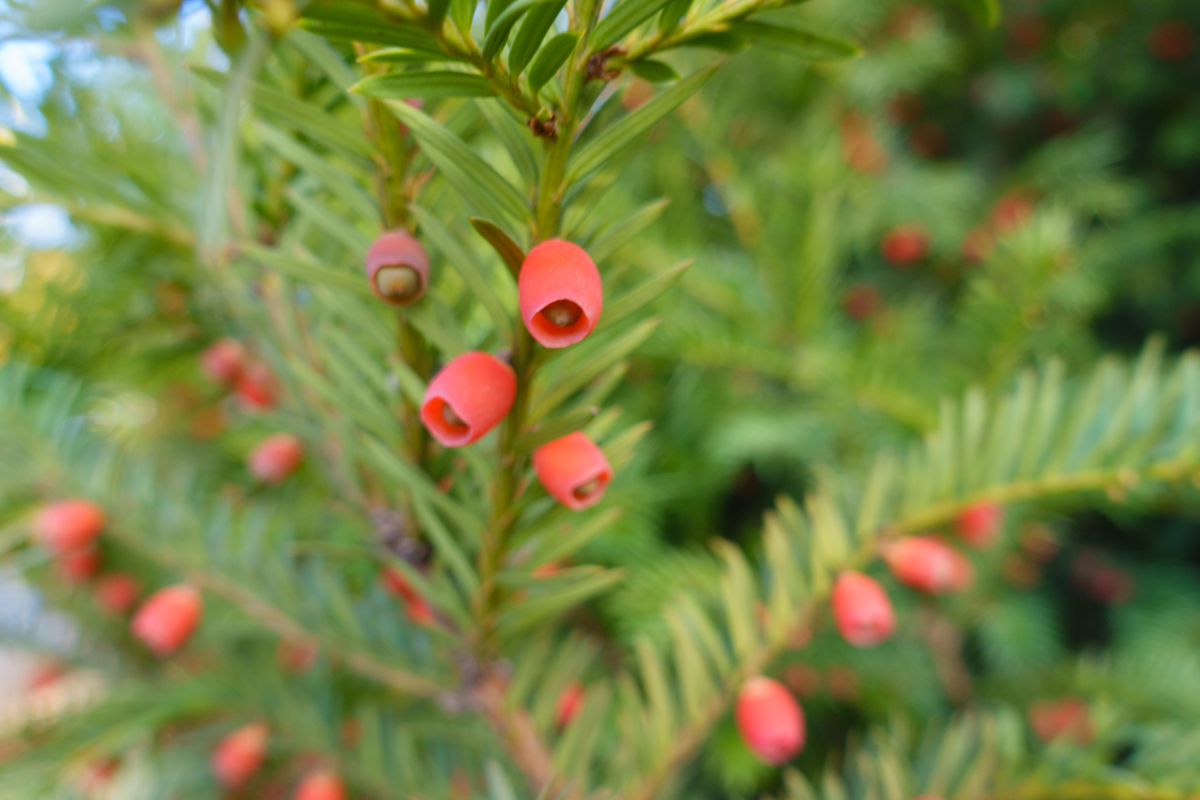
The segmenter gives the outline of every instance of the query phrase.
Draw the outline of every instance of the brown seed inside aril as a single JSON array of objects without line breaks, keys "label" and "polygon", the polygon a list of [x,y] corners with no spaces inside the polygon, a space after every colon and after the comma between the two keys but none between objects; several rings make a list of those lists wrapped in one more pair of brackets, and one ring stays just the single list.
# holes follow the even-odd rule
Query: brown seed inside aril
[{"label": "brown seed inside aril", "polygon": [[380,294],[392,301],[401,302],[412,299],[420,293],[422,281],[419,273],[411,267],[406,265],[398,265],[380,268],[375,276],[376,287]]},{"label": "brown seed inside aril", "polygon": [[445,422],[452,427],[459,428],[468,427],[465,422],[453,409],[448,403],[443,402],[441,414]]},{"label": "brown seed inside aril", "polygon": [[557,301],[546,306],[541,313],[549,322],[558,327],[568,327],[575,324],[582,315],[582,310],[579,305],[569,300],[564,299]]},{"label": "brown seed inside aril", "polygon": [[573,491],[573,495],[577,500],[584,501],[596,493],[601,488],[601,479],[597,477],[586,482],[577,487]]}]

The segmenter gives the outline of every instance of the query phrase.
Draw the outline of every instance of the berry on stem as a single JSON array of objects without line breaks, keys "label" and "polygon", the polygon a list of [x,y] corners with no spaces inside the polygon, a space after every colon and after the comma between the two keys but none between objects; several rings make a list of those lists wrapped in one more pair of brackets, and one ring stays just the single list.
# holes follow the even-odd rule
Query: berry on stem
[{"label": "berry on stem", "polygon": [[884,556],[892,572],[900,582],[914,589],[933,594],[951,593],[963,589],[973,580],[973,568],[969,560],[952,548],[934,537],[926,536],[912,536],[899,539],[887,547]]},{"label": "berry on stem", "polygon": [[525,325],[532,337],[545,347],[560,348],[576,343],[590,334],[599,319],[603,303],[602,283],[598,269],[586,251],[573,243],[556,239],[543,242],[530,250],[523,263],[518,278],[518,295],[521,314]]},{"label": "berry on stem", "polygon": [[114,614],[122,614],[128,611],[133,606],[141,592],[141,586],[136,579],[125,573],[112,573],[100,578],[95,587],[95,599],[97,604],[102,610]]},{"label": "berry on stem", "polygon": [[1093,735],[1087,702],[1077,697],[1065,697],[1054,701],[1038,701],[1031,704],[1027,713],[1030,726],[1036,736],[1041,740],[1047,742],[1065,736],[1081,744],[1086,744],[1091,741]]},{"label": "berry on stem", "polygon": [[95,576],[101,567],[102,558],[99,549],[94,546],[89,546],[60,553],[56,560],[56,566],[59,574],[67,583],[78,583],[83,582]]},{"label": "berry on stem", "polygon": [[274,376],[266,366],[255,360],[246,365],[237,380],[236,389],[237,396],[242,405],[248,410],[255,411],[264,411],[272,409],[276,406],[277,400]]},{"label": "berry on stem", "polygon": [[336,774],[327,770],[318,770],[307,774],[297,786],[294,796],[294,800],[346,800],[347,795],[343,784]]},{"label": "berry on stem", "polygon": [[279,484],[293,473],[299,466],[304,456],[304,446],[297,437],[288,433],[276,433],[262,440],[247,457],[247,468],[257,481],[270,484]]},{"label": "berry on stem", "polygon": [[1001,530],[1004,512],[1003,506],[992,502],[981,501],[967,506],[956,516],[955,525],[960,537],[971,546],[978,548],[986,548],[993,543]]},{"label": "berry on stem", "polygon": [[532,463],[539,480],[549,493],[565,506],[576,511],[588,508],[601,500],[612,477],[612,469],[602,451],[583,432],[577,431],[538,447],[532,454]]},{"label": "berry on stem", "polygon": [[837,578],[831,594],[831,604],[834,620],[840,634],[848,643],[856,647],[869,647],[880,643],[891,637],[895,628],[895,614],[889,598],[879,583],[867,575],[853,571],[845,571]]},{"label": "berry on stem", "polygon": [[782,765],[801,751],[805,740],[805,724],[802,710],[794,698],[782,684],[767,677],[754,677],[746,681],[739,692],[734,713],[738,729],[745,743],[758,759],[774,766]]},{"label": "berry on stem", "polygon": [[516,376],[509,365],[486,353],[471,351],[460,355],[447,364],[429,383],[421,407],[421,418],[433,437],[446,447],[458,447],[473,443],[490,431],[509,413],[516,395]]},{"label": "berry on stem", "polygon": [[235,339],[227,337],[219,340],[210,345],[201,353],[200,364],[202,371],[215,382],[224,385],[232,385],[238,381],[248,361],[248,354],[244,346]]},{"label": "berry on stem", "polygon": [[400,570],[394,567],[388,566],[380,573],[380,580],[386,591],[404,602],[406,614],[414,624],[424,627],[432,627],[436,622],[436,616],[432,608],[420,593],[407,579]]},{"label": "berry on stem", "polygon": [[62,552],[83,547],[92,542],[105,526],[106,518],[103,510],[99,505],[87,500],[75,499],[56,502],[43,507],[36,515],[33,525],[35,533],[42,545],[54,552]]},{"label": "berry on stem", "polygon": [[254,722],[245,725],[229,734],[217,746],[210,757],[210,767],[214,776],[221,785],[229,789],[237,789],[243,785],[258,771],[266,757],[269,733],[266,723]]},{"label": "berry on stem", "polygon": [[430,268],[428,255],[424,247],[406,231],[391,231],[383,234],[374,241],[367,252],[364,264],[370,287],[379,299],[391,305],[402,306],[411,304],[423,295],[427,285]]},{"label": "berry on stem", "polygon": [[578,680],[571,680],[561,691],[557,699],[555,715],[556,724],[559,729],[565,729],[580,709],[585,693],[583,684]]},{"label": "berry on stem", "polygon": [[161,656],[169,655],[182,647],[194,632],[200,621],[203,611],[203,603],[200,593],[187,583],[162,588],[149,597],[136,613],[131,623],[131,633],[145,643],[152,651]]},{"label": "berry on stem", "polygon": [[910,266],[926,257],[929,250],[929,234],[923,226],[915,224],[907,224],[895,227],[886,234],[881,241],[880,250],[883,257],[892,266],[904,268]]}]

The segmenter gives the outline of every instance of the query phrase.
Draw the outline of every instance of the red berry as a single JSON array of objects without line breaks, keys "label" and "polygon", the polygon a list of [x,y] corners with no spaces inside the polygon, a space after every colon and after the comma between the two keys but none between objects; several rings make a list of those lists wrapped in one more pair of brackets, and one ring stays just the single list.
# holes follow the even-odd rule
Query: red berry
[{"label": "red berry", "polygon": [[247,458],[247,469],[260,482],[271,484],[278,484],[294,473],[304,458],[304,446],[297,437],[288,433],[277,433],[263,439],[251,452]]},{"label": "red berry", "polygon": [[1085,744],[1091,741],[1093,734],[1090,723],[1087,702],[1074,696],[1052,701],[1040,701],[1030,704],[1027,714],[1030,726],[1036,736],[1043,741],[1049,742],[1062,736],[1066,736],[1081,744]]},{"label": "red berry", "polygon": [[56,564],[59,574],[65,582],[76,583],[85,581],[95,576],[99,571],[102,559],[100,551],[96,547],[92,546],[72,550],[61,553],[57,556]]},{"label": "red berry", "polygon": [[406,614],[414,624],[424,627],[432,627],[436,622],[436,616],[432,608],[415,587],[411,584],[400,570],[394,567],[385,567],[380,576],[380,580],[386,591],[404,602]]},{"label": "red berry", "polygon": [[886,168],[889,159],[887,152],[873,135],[865,118],[860,114],[852,112],[845,115],[841,121],[841,154],[844,161],[854,170],[865,175],[876,175]]},{"label": "red berry", "polygon": [[560,730],[566,728],[581,707],[585,693],[583,685],[579,680],[573,680],[563,688],[557,699],[555,717],[557,726]]},{"label": "red berry", "polygon": [[86,546],[93,541],[103,528],[106,520],[104,511],[99,505],[86,500],[66,500],[50,504],[44,507],[37,513],[33,525],[37,537],[44,546],[55,552],[61,552]]},{"label": "red berry", "polygon": [[200,356],[200,368],[215,382],[226,385],[231,385],[238,381],[248,360],[248,354],[244,346],[233,338],[223,338],[208,346]]},{"label": "red berry", "polygon": [[428,255],[424,247],[406,231],[391,231],[383,234],[373,242],[366,254],[365,269],[371,289],[379,299],[392,305],[401,306],[413,303],[423,295],[428,281],[430,268]]},{"label": "red berry", "polygon": [[1090,593],[1095,600],[1112,605],[1119,605],[1129,600],[1132,596],[1134,589],[1134,580],[1126,573],[1117,567],[1103,567],[1094,574],[1090,588]]},{"label": "red berry", "polygon": [[128,611],[138,599],[141,591],[141,587],[138,581],[130,575],[123,573],[112,573],[100,579],[95,586],[95,600],[101,609],[113,614],[122,614]]},{"label": "red berry", "polygon": [[768,764],[780,766],[802,750],[805,739],[805,726],[803,712],[796,700],[781,683],[766,677],[755,677],[746,681],[739,693],[735,708],[735,719],[741,736],[754,755]]},{"label": "red berry", "polygon": [[843,307],[847,315],[856,320],[861,321],[870,317],[876,313],[882,305],[882,297],[878,289],[868,284],[858,284],[847,289],[843,297]]},{"label": "red berry", "polygon": [[906,224],[894,228],[887,233],[881,241],[880,250],[885,260],[890,264],[897,267],[907,267],[927,256],[929,248],[929,235],[924,227],[916,224]]},{"label": "red berry", "polygon": [[283,670],[296,674],[302,674],[308,671],[315,662],[319,654],[319,649],[314,644],[306,642],[299,642],[283,639],[278,644],[276,651],[276,662]]},{"label": "red berry", "polygon": [[344,787],[337,775],[329,771],[319,770],[305,776],[297,787],[294,796],[294,800],[346,800],[347,795]]},{"label": "red berry", "polygon": [[447,364],[433,379],[426,390],[421,409],[421,419],[434,438],[447,447],[458,447],[473,443],[490,431],[508,414],[516,396],[516,377],[510,366],[487,353],[472,351],[460,355]]},{"label": "red berry", "polygon": [[266,756],[269,733],[268,727],[259,721],[247,724],[226,736],[217,746],[210,758],[210,766],[214,776],[221,785],[230,789],[236,789],[242,786],[258,771]]},{"label": "red berry", "polygon": [[848,643],[856,647],[869,647],[880,643],[891,637],[895,628],[895,615],[891,602],[883,588],[872,578],[859,572],[845,571],[838,577],[831,594],[831,603],[834,620],[839,632]]},{"label": "red berry", "polygon": [[948,136],[945,129],[941,124],[930,121],[925,121],[913,127],[908,136],[909,145],[915,154],[925,159],[934,159],[940,156],[946,151],[948,144]]},{"label": "red berry", "polygon": [[1160,23],[1153,28],[1148,39],[1148,45],[1153,55],[1158,59],[1164,61],[1181,61],[1189,55],[1195,46],[1195,35],[1191,26],[1184,22],[1175,20]]},{"label": "red berry", "polygon": [[160,589],[148,598],[135,615],[131,623],[131,630],[134,636],[142,640],[152,651],[161,656],[169,655],[183,646],[199,624],[203,611],[203,604],[200,592],[185,583]]},{"label": "red berry", "polygon": [[266,411],[274,408],[277,403],[275,379],[271,372],[265,365],[255,361],[246,365],[237,381],[236,388],[237,397],[241,403],[247,410],[256,411]]},{"label": "red berry", "polygon": [[937,594],[959,591],[967,586],[973,578],[973,568],[969,560],[952,548],[935,538],[927,536],[913,536],[899,539],[886,549],[885,557],[890,568],[898,580],[911,588],[928,593]]},{"label": "red berry", "polygon": [[1013,234],[1025,225],[1032,216],[1034,209],[1034,204],[1026,197],[1024,192],[1017,190],[1005,195],[998,200],[991,211],[991,224],[997,235],[1002,237]]},{"label": "red berry", "polygon": [[602,451],[583,432],[577,431],[538,447],[532,454],[532,463],[538,478],[549,494],[571,510],[582,510],[596,504],[601,500],[612,477],[612,469]]},{"label": "red berry", "polygon": [[586,251],[572,243],[557,239],[543,242],[530,250],[523,263],[518,277],[518,291],[520,310],[526,327],[533,338],[547,348],[560,348],[573,344],[588,336],[599,320],[603,303],[602,283],[598,269]]},{"label": "red berry", "polygon": [[990,257],[995,248],[995,241],[992,233],[987,227],[979,226],[969,231],[964,237],[961,244],[961,254],[964,260],[974,264],[985,263]]},{"label": "red berry", "polygon": [[977,548],[985,548],[993,543],[1001,530],[1004,513],[1003,506],[990,502],[977,502],[966,507],[957,516],[955,522],[956,528],[961,538],[970,545]]},{"label": "red berry", "polygon": [[55,661],[43,661],[32,670],[26,681],[26,688],[31,691],[41,690],[57,683],[64,676],[64,668]]}]

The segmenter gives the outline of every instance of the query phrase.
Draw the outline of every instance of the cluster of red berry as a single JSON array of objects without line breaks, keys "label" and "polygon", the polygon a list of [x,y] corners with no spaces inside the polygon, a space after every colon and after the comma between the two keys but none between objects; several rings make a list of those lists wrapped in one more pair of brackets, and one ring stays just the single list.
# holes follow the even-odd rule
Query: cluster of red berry
[{"label": "cluster of red berry", "polygon": [[[101,557],[95,541],[106,525],[106,516],[102,508],[88,500],[72,499],[49,504],[39,511],[33,522],[36,537],[43,546],[54,554],[64,575],[73,581],[89,579],[100,569]],[[168,655],[183,646],[198,625],[203,609],[200,593],[186,583],[161,589],[150,596],[137,611],[131,622],[131,632],[159,655]],[[98,578],[95,587],[96,601],[103,610],[116,614],[124,614],[136,603],[141,592],[140,583],[128,573],[114,572]]]},{"label": "cluster of red berry", "polygon": [[[547,240],[532,248],[523,262],[518,277],[518,295],[521,317],[531,337],[546,348],[563,348],[585,339],[597,325],[603,305],[602,284],[598,268],[584,249],[564,240]],[[445,447],[461,447],[481,439],[507,416],[517,395],[517,376],[508,364],[491,354],[472,350],[456,357],[431,379],[421,405],[420,418],[433,437]],[[613,474],[601,449],[583,432],[575,432],[538,447],[531,456],[534,471],[547,492],[568,508],[580,511],[600,501]],[[368,250],[364,268],[374,294],[392,305],[406,305],[419,299],[428,284],[429,260],[424,247],[407,232],[395,231],[381,235]]]},{"label": "cluster of red berry", "polygon": [[[200,361],[202,370],[221,385],[234,389],[241,405],[248,410],[263,411],[276,407],[278,393],[275,379],[268,368],[250,355],[245,346],[230,337],[214,342],[202,353]],[[296,471],[304,457],[303,443],[291,433],[276,433],[265,438],[249,453],[246,463],[248,470],[255,479],[265,484],[278,484]]]},{"label": "cluster of red berry", "polygon": [[[266,724],[259,722],[251,722],[230,733],[217,745],[210,758],[210,767],[214,776],[221,785],[230,790],[239,790],[257,773],[268,756],[270,731]],[[318,768],[308,771],[297,785],[292,800],[344,800],[347,796],[346,789],[337,774],[325,768]]]},{"label": "cluster of red berry", "polygon": [[[799,703],[783,684],[767,677],[757,676],[746,681],[740,690],[735,709],[735,720],[745,743],[758,758],[771,765],[780,765],[791,759],[802,749],[805,738],[804,715]],[[969,585],[973,577],[971,561],[937,537],[924,535],[904,537],[881,545],[882,556],[897,580],[910,588],[929,594],[941,594],[960,591]],[[860,572],[844,571],[836,579],[831,594],[831,610],[835,626],[844,640],[855,647],[871,647],[886,641],[896,631],[895,611],[885,590],[876,580]],[[978,502],[966,507],[955,519],[955,529],[960,538],[972,547],[983,548],[993,543],[1002,526],[1003,507],[989,502]]]},{"label": "cluster of red berry", "polygon": [[[199,591],[187,583],[162,588],[148,597],[133,616],[130,625],[131,633],[159,656],[170,655],[183,647],[199,625],[203,612],[203,602]],[[33,522],[34,532],[41,545],[53,553],[60,564],[72,564],[79,560],[81,553],[96,552],[96,540],[106,526],[106,516],[102,508],[88,500],[74,499],[52,503],[40,509]],[[266,725],[258,722],[245,725],[226,737],[212,753],[211,766],[215,777],[225,787],[235,790],[247,782],[259,768],[266,757],[269,734]],[[126,613],[137,601],[142,589],[134,577],[125,573],[112,573],[99,579],[95,585],[96,600],[104,610],[114,613]],[[340,780],[329,771],[319,770],[307,775],[297,787],[293,800],[344,800],[346,794]],[[100,564],[96,556],[91,563]]]}]

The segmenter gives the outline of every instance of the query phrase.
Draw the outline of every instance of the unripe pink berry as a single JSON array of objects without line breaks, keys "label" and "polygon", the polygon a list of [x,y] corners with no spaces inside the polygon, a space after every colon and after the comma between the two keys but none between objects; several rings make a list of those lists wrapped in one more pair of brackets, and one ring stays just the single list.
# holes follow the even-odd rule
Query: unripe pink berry
[{"label": "unripe pink berry", "polygon": [[33,525],[36,535],[43,546],[54,552],[60,552],[83,547],[91,543],[102,530],[106,520],[104,511],[99,505],[87,500],[76,499],[56,502],[43,507],[36,515]]},{"label": "unripe pink berry", "polygon": [[583,684],[578,680],[573,680],[564,687],[557,698],[555,715],[556,725],[560,730],[566,728],[581,707],[585,692]]},{"label": "unripe pink berry", "polygon": [[476,350],[459,355],[445,366],[428,385],[421,407],[421,418],[433,437],[446,447],[458,447],[473,443],[490,431],[509,413],[516,395],[516,378],[511,366],[488,354]]},{"label": "unripe pink berry", "polygon": [[246,409],[252,411],[266,411],[272,409],[277,405],[276,384],[274,376],[266,366],[255,360],[245,365],[241,374],[237,379],[236,390],[237,398]]},{"label": "unripe pink berry", "polygon": [[265,438],[252,450],[247,459],[247,469],[260,482],[271,484],[278,484],[294,473],[304,458],[304,446],[297,437],[288,433],[277,433]]},{"label": "unripe pink berry", "polygon": [[883,554],[897,580],[911,588],[928,593],[937,594],[959,591],[969,585],[973,578],[973,568],[969,560],[952,548],[934,537],[926,536],[913,536],[900,539],[888,546]]},{"label": "unripe pink berry", "polygon": [[925,227],[915,224],[906,224],[892,229],[882,239],[880,247],[884,259],[890,264],[897,267],[908,267],[927,256],[929,248],[929,235]]},{"label": "unripe pink berry", "polygon": [[96,575],[101,567],[102,557],[99,549],[93,546],[89,546],[60,553],[56,559],[57,571],[64,581],[71,583],[78,583],[88,580]]},{"label": "unripe pink berry", "polygon": [[142,640],[152,651],[161,656],[169,655],[183,646],[192,635],[199,623],[203,612],[203,603],[200,593],[188,584],[180,584],[161,589],[151,595],[139,609],[131,622],[131,630],[134,636]]},{"label": "unripe pink berry", "polygon": [[559,348],[574,344],[589,335],[599,320],[603,303],[602,283],[598,269],[586,251],[573,243],[556,239],[543,242],[531,249],[522,265],[518,279],[518,292],[521,314],[526,327],[533,338],[546,347]]},{"label": "unripe pink berry", "polygon": [[112,573],[100,579],[95,586],[95,599],[97,604],[102,610],[114,614],[122,614],[128,611],[136,602],[141,591],[141,587],[138,581],[130,575],[123,573]]},{"label": "unripe pink berry", "polygon": [[539,480],[550,495],[572,510],[582,510],[596,504],[601,500],[612,477],[612,469],[600,448],[583,433],[577,431],[538,447],[532,454],[532,464]]},{"label": "unripe pink berry", "polygon": [[966,507],[957,516],[955,522],[956,528],[961,538],[975,548],[985,548],[993,543],[1001,530],[1004,511],[1003,506],[990,502],[977,502]]},{"label": "unripe pink berry", "polygon": [[895,627],[895,614],[889,598],[879,583],[867,575],[853,571],[846,571],[839,576],[834,585],[831,595],[832,614],[839,632],[848,643],[856,647],[870,647],[885,641],[893,635]]},{"label": "unripe pink berry", "polygon": [[200,368],[215,382],[225,385],[232,385],[239,379],[248,359],[248,354],[244,346],[233,338],[223,338],[208,346],[200,356]]},{"label": "unripe pink berry", "polygon": [[420,593],[405,577],[401,571],[393,567],[385,567],[379,576],[384,589],[402,601],[405,605],[406,614],[414,624],[424,627],[432,627],[436,622],[436,616],[432,608]]},{"label": "unripe pink berry", "polygon": [[782,765],[801,751],[805,741],[805,724],[802,709],[794,698],[782,684],[767,677],[755,677],[746,681],[739,692],[734,711],[737,726],[744,741],[758,759],[775,766]]},{"label": "unripe pink berry", "polygon": [[428,255],[424,247],[406,231],[391,231],[384,233],[373,242],[365,257],[365,269],[370,287],[378,298],[391,305],[402,306],[413,303],[422,296],[426,288],[430,269]]},{"label": "unripe pink berry", "polygon": [[217,746],[210,757],[210,767],[214,776],[221,785],[229,789],[236,789],[242,786],[258,771],[266,757],[269,734],[269,729],[264,723],[254,722],[245,725],[229,734]]},{"label": "unripe pink berry", "polygon": [[325,770],[320,770],[307,774],[298,785],[293,800],[346,800],[347,795],[344,786],[336,774]]}]

